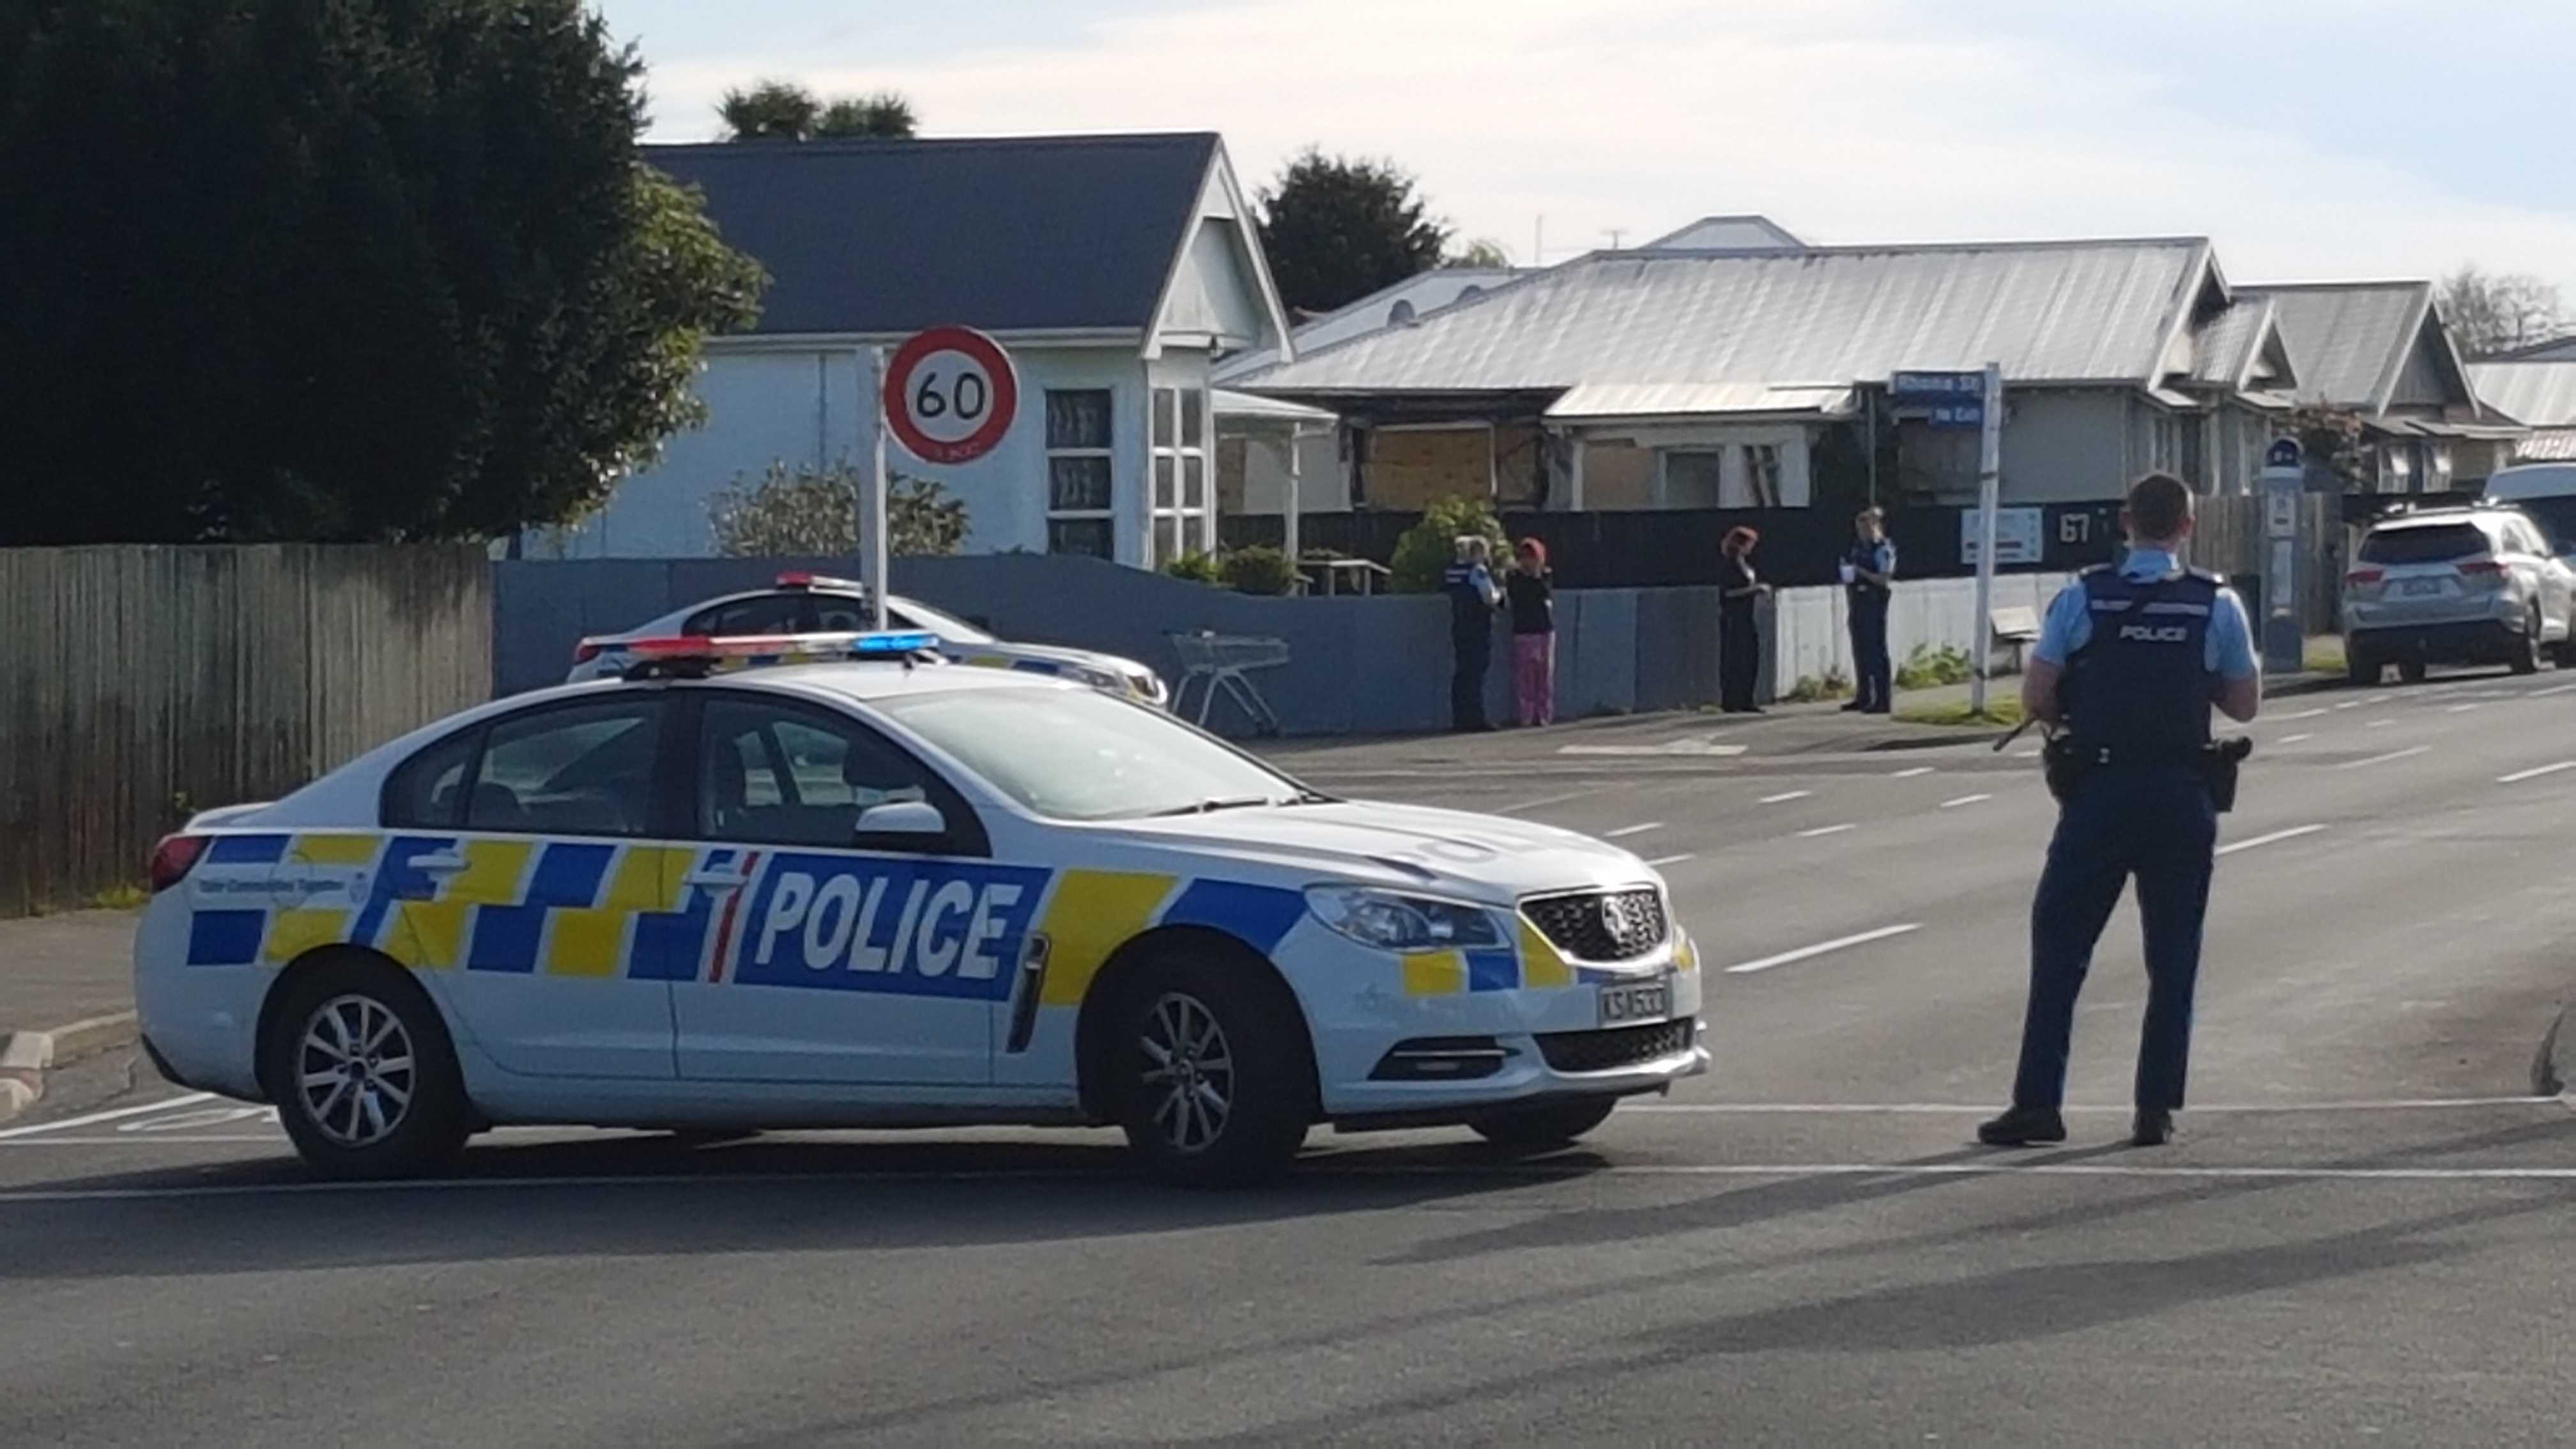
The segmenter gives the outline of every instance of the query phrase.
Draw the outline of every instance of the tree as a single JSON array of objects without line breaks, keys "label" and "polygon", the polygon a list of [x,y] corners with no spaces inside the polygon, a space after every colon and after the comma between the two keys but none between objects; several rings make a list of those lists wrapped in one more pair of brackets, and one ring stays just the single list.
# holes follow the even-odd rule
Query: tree
[{"label": "tree", "polygon": [[[719,554],[740,557],[833,557],[857,554],[861,543],[859,521],[864,474],[847,464],[821,468],[773,463],[758,483],[740,479],[708,500],[709,516]],[[895,473],[888,492],[888,552],[898,556],[947,556],[959,553],[970,529],[964,501],[948,498],[942,482]]]},{"label": "tree", "polygon": [[2364,421],[2358,413],[2318,403],[2298,405],[2289,416],[2284,431],[2299,440],[2310,476],[2332,476],[2343,492],[2367,492],[2372,487],[2371,464]]},{"label": "tree", "polygon": [[7,468],[20,481],[0,519],[0,542],[476,539],[578,518],[696,414],[689,388],[705,336],[750,323],[763,281],[758,266],[723,246],[693,195],[638,162],[642,67],[577,0],[27,0],[0,8],[0,176],[0,357],[11,358]]},{"label": "tree", "polygon": [[912,139],[916,134],[917,118],[908,100],[895,92],[880,92],[865,97],[837,99],[825,108],[812,130],[817,138]]},{"label": "tree", "polygon": [[2568,331],[2568,312],[2558,287],[2529,274],[2493,274],[2472,263],[2463,265],[2440,281],[2437,296],[2439,311],[2462,351],[2470,357],[2491,355],[2554,339]]},{"label": "tree", "polygon": [[1439,264],[1451,232],[1445,225],[1429,217],[1412,178],[1388,163],[1328,158],[1312,147],[1285,166],[1275,186],[1260,193],[1260,236],[1278,289],[1287,306],[1309,312],[1330,311]]},{"label": "tree", "polygon": [[749,89],[727,89],[717,110],[727,129],[727,139],[735,141],[776,140],[803,140],[814,134],[824,109],[821,101],[810,90],[788,81],[762,80]]},{"label": "tree", "polygon": [[1469,242],[1445,258],[1441,265],[1448,268],[1494,270],[1506,270],[1512,267],[1510,256],[1501,243],[1489,238],[1479,238]]},{"label": "tree", "polygon": [[800,141],[812,139],[910,139],[917,133],[917,117],[908,99],[889,90],[864,96],[838,98],[826,103],[811,90],[793,81],[761,80],[748,89],[728,89],[717,109],[726,129],[726,139],[733,141]]},{"label": "tree", "polygon": [[1393,588],[1400,592],[1436,592],[1441,586],[1443,574],[1455,557],[1455,540],[1462,535],[1481,534],[1489,540],[1496,563],[1509,557],[1509,542],[1487,499],[1455,495],[1432,501],[1422,520],[1400,536],[1390,558]]}]

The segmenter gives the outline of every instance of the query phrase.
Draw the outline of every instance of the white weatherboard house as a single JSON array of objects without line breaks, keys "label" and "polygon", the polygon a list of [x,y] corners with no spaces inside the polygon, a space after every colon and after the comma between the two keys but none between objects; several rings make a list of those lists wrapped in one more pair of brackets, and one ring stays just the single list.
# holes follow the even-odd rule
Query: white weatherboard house
[{"label": "white weatherboard house", "polygon": [[673,438],[659,463],[622,481],[602,512],[561,536],[528,539],[529,554],[580,557],[675,557],[713,553],[708,501],[738,479],[756,479],[772,464],[866,466],[875,414],[862,348],[894,346],[924,328],[955,323],[988,331],[1012,353],[1020,386],[1018,416],[996,450],[971,464],[928,465],[889,444],[895,474],[938,479],[969,508],[968,552],[1049,551],[1095,555],[1145,567],[1216,540],[1210,364],[1220,352],[1290,348],[1284,314],[1253,231],[1252,213],[1217,135],[1194,133],[1001,139],[729,144],[646,148],[648,161],[701,190],[727,242],[757,259],[773,277],[754,331],[711,341],[697,389],[710,414],[706,427]]}]

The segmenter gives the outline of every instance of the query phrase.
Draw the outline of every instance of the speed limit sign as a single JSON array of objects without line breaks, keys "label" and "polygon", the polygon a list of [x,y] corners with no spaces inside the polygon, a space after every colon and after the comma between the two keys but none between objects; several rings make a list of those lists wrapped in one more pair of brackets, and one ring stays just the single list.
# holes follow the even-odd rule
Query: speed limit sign
[{"label": "speed limit sign", "polygon": [[964,463],[986,455],[1001,442],[1015,416],[1018,388],[1010,358],[992,338],[971,328],[948,326],[921,331],[899,346],[885,370],[882,403],[888,428],[905,447],[926,462]]}]

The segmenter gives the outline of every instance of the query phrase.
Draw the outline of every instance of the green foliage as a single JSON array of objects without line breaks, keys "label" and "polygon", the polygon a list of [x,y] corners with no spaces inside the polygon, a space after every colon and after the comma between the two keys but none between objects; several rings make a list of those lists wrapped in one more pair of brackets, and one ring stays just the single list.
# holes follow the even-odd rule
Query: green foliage
[{"label": "green foliage", "polygon": [[1442,267],[1464,269],[1497,270],[1509,269],[1512,265],[1509,255],[1501,243],[1490,238],[1478,238],[1468,242],[1447,256],[1441,263]]},{"label": "green foliage", "polygon": [[1292,592],[1298,573],[1280,549],[1264,545],[1253,545],[1230,552],[1223,558],[1222,569],[1225,582],[1240,593],[1261,595],[1282,595]]},{"label": "green foliage", "polygon": [[1311,147],[1286,165],[1275,185],[1261,192],[1260,236],[1277,288],[1288,307],[1311,312],[1330,311],[1439,264],[1450,234],[1446,226],[1428,216],[1411,177],[1388,163],[1330,157]]},{"label": "green foliage", "polygon": [[[719,554],[738,557],[832,557],[858,554],[861,540],[858,523],[864,474],[846,464],[824,469],[773,463],[758,483],[738,479],[708,500],[709,519]],[[965,502],[947,497],[942,482],[894,474],[888,496],[889,552],[897,556],[949,556],[959,552],[970,529]]]},{"label": "green foliage", "polygon": [[1487,500],[1465,497],[1452,497],[1433,501],[1422,521],[1404,533],[1397,542],[1390,561],[1393,588],[1399,592],[1436,592],[1441,586],[1442,575],[1455,557],[1454,540],[1461,535],[1482,534],[1490,541],[1497,570],[1509,555],[1508,541]]},{"label": "green foliage", "polygon": [[2286,430],[2300,441],[2312,478],[2322,471],[2337,479],[2342,491],[2367,491],[2371,484],[2363,418],[2357,413],[2320,404],[2304,404],[2292,410]]},{"label": "green foliage", "polygon": [[1160,570],[1170,576],[1188,581],[1214,586],[1225,582],[1223,566],[1218,556],[1210,553],[1192,550],[1166,561]]},{"label": "green foliage", "polygon": [[795,82],[771,79],[759,81],[748,89],[728,89],[717,109],[730,141],[794,141],[849,138],[908,139],[917,133],[917,116],[907,99],[891,91],[824,101],[809,89]]},{"label": "green foliage", "polygon": [[1924,644],[1917,644],[1894,673],[1893,681],[1898,690],[1920,690],[1965,683],[1974,675],[1972,661],[1964,651],[1948,646],[1935,650]]},{"label": "green foliage", "polygon": [[639,164],[643,66],[579,0],[23,0],[0,8],[0,258],[0,357],[9,358],[10,470],[31,481],[0,514],[0,544],[293,539],[396,540],[488,537],[580,517],[698,413],[689,391],[704,336],[749,325],[763,281],[757,265],[723,246],[692,195]]},{"label": "green foliage", "polygon": [[1838,670],[1832,670],[1822,677],[1802,676],[1790,690],[1779,698],[1785,703],[1810,703],[1850,697],[1853,692],[1852,680]]},{"label": "green foliage", "polygon": [[2009,728],[2021,724],[2023,713],[2019,698],[2006,694],[1990,697],[1987,709],[1980,714],[1964,702],[1941,705],[1910,707],[1897,710],[1892,718],[1900,723],[1979,728]]}]

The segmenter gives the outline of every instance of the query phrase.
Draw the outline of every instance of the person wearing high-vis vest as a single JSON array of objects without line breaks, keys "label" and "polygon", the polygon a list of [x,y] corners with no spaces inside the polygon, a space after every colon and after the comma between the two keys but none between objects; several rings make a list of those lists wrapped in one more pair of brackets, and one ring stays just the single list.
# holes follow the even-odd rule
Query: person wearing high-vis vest
[{"label": "person wearing high-vis vest", "polygon": [[2065,1140],[2062,1109],[2075,1005],[2096,945],[2128,881],[2135,879],[2149,984],[2135,1084],[2134,1144],[2151,1147],[2168,1141],[2184,1097],[2194,992],[2213,865],[2218,808],[2205,768],[2213,706],[2239,722],[2253,720],[2260,705],[2260,675],[2244,605],[2214,575],[2182,566],[2181,549],[2193,530],[2193,498],[2187,484],[2155,472],[2131,487],[2122,517],[2132,547],[2121,564],[2089,570],[2052,603],[2024,679],[2023,702],[2028,716],[2059,727],[2079,777],[2066,792],[2033,904],[2031,984],[2010,1110],[1979,1127],[1981,1141],[2005,1147]]}]

